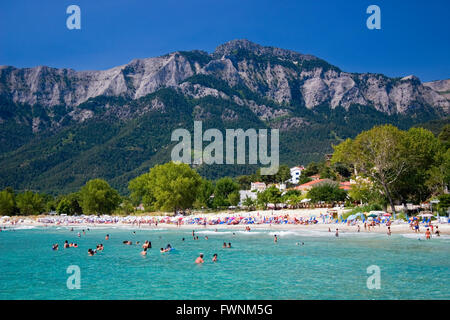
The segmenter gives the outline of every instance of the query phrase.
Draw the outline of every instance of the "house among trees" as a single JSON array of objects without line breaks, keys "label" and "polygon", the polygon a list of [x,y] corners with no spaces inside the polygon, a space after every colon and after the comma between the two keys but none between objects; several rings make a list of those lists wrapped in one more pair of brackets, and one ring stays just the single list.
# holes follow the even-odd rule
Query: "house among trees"
[{"label": "house among trees", "polygon": [[342,189],[348,192],[351,188],[351,182],[337,182],[330,179],[316,179],[311,181],[304,184],[298,186],[293,189],[298,190],[302,192],[307,192],[313,188],[314,187],[322,186],[328,184],[334,185],[338,184],[340,189]]},{"label": "house among trees", "polygon": [[251,182],[251,186],[250,189],[251,191],[255,190],[259,192],[263,192],[267,187],[267,185],[263,182]]},{"label": "house among trees", "polygon": [[296,166],[291,168],[290,167],[290,171],[291,177],[290,182],[294,184],[298,184],[299,182],[300,177],[303,170],[305,170],[305,167],[301,166]]}]

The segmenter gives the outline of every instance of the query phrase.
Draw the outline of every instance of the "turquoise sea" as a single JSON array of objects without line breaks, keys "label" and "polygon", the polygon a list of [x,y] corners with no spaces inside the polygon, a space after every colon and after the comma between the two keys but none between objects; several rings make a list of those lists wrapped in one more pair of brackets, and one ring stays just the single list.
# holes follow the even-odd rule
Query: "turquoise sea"
[{"label": "turquoise sea", "polygon": [[[192,230],[101,228],[92,228],[78,239],[77,234],[83,228],[49,227],[0,231],[0,299],[349,299],[450,299],[450,237],[444,236],[429,241],[421,240],[415,235],[354,234],[350,233],[343,234],[338,238],[328,232],[304,231],[255,230],[250,232],[196,228],[199,240],[192,239]],[[81,289],[68,289],[66,283],[69,276],[67,269],[72,264],[80,267]],[[366,283],[368,277],[367,266],[376,265],[380,268],[380,289],[368,289]],[[123,240],[140,241],[151,240],[153,248],[144,257],[140,255],[141,245],[123,245]],[[90,258],[87,253],[88,248],[95,248],[98,243],[104,243],[104,251]],[[205,253],[205,264],[197,265],[193,262],[200,252]],[[169,242],[176,250],[169,253],[160,253],[158,248],[165,247]],[[64,240],[78,243],[78,248],[63,249]],[[59,251],[51,251],[52,243],[60,243]],[[222,249],[223,241],[231,242],[232,248]],[[218,253],[219,261],[215,264],[211,260],[213,253]],[[279,234],[279,243],[273,243],[273,234]],[[109,240],[103,239],[107,233],[111,236]]]}]

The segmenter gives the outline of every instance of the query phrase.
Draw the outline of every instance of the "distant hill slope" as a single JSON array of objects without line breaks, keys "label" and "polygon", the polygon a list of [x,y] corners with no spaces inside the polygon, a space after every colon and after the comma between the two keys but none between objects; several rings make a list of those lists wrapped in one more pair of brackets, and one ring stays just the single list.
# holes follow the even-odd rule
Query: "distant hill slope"
[{"label": "distant hill slope", "polygon": [[[0,68],[0,187],[11,186],[17,189],[30,189],[54,193],[75,191],[90,178],[103,177],[124,194],[129,180],[154,165],[170,159],[172,129],[181,128],[192,130],[193,120],[202,120],[204,128],[244,128],[280,128],[280,162],[294,165],[322,159],[324,153],[332,152],[331,146],[377,124],[391,123],[405,129],[417,124],[446,117],[449,113],[449,101],[442,92],[443,84],[422,84],[417,77],[389,78],[380,74],[357,74],[345,72],[316,57],[278,48],[264,47],[245,40],[235,40],[219,46],[212,54],[201,51],[177,52],[154,58],[133,60],[129,64],[102,71],[81,71],[43,67],[20,69],[4,66]],[[203,166],[198,168],[199,172],[210,178],[248,173],[255,169],[250,166]]]}]

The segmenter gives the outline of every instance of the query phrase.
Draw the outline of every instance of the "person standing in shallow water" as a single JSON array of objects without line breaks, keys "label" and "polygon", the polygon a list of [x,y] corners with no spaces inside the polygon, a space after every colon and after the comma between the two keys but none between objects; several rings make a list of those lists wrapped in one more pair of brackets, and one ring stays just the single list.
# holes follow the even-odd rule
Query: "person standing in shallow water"
[{"label": "person standing in shallow water", "polygon": [[277,235],[274,235],[274,243],[277,243],[278,240]]},{"label": "person standing in shallow water", "polygon": [[338,237],[339,237],[339,232],[337,228],[336,231],[335,236]]},{"label": "person standing in shallow water", "polygon": [[431,239],[431,233],[429,228],[428,227],[425,233],[426,239],[429,240]]}]

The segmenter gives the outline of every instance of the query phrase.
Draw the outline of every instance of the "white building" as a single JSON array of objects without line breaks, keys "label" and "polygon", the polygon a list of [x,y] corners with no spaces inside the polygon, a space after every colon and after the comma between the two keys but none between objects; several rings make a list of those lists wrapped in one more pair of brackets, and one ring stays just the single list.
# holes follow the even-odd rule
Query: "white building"
[{"label": "white building", "polygon": [[301,176],[302,171],[305,169],[303,166],[298,166],[290,168],[291,178],[290,182],[294,184],[298,184]]},{"label": "white building", "polygon": [[266,187],[267,187],[265,183],[263,182],[253,182],[252,181],[250,190],[252,191],[257,190],[255,191],[261,192],[265,191]]},{"label": "white building", "polygon": [[239,191],[240,195],[240,201],[239,206],[242,207],[244,201],[247,197],[253,200],[257,200],[257,192],[255,192],[248,190],[241,190]]}]

